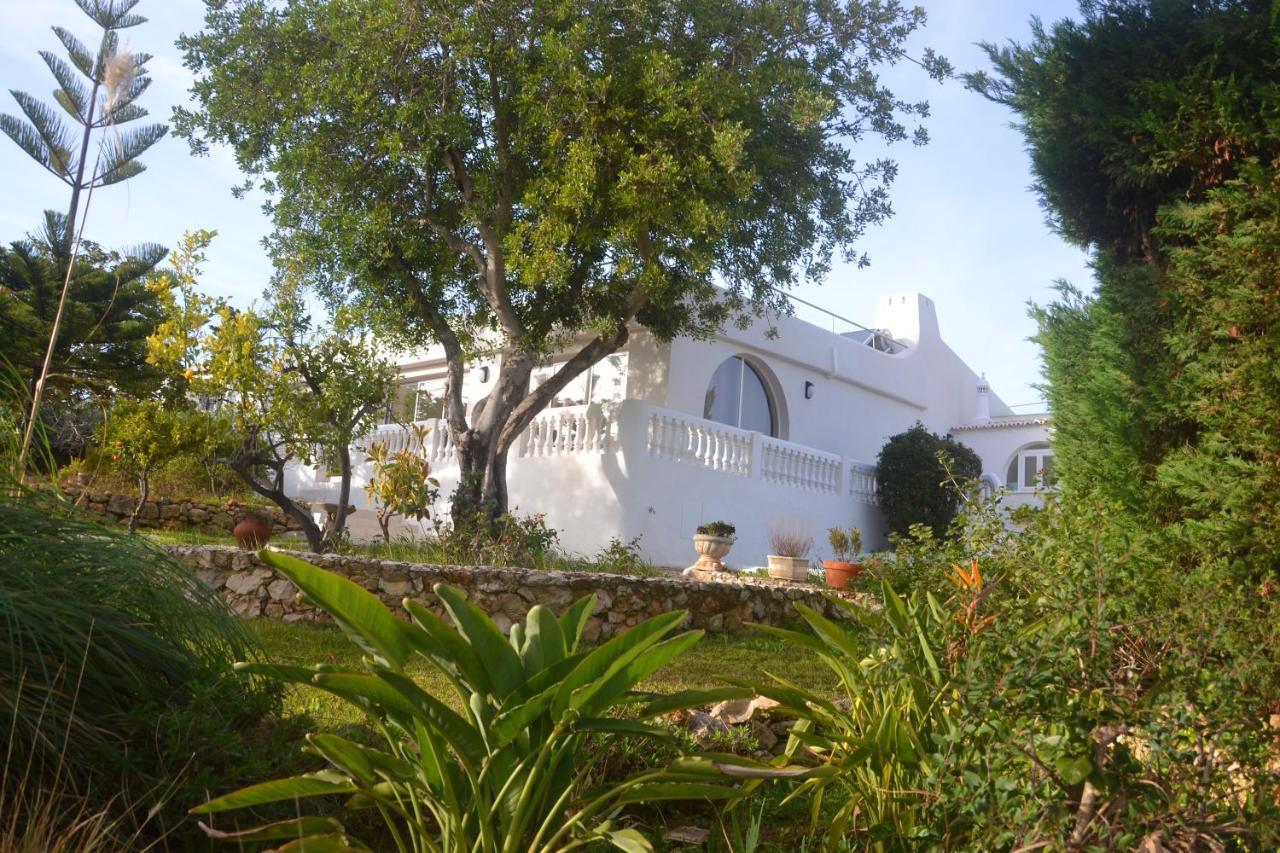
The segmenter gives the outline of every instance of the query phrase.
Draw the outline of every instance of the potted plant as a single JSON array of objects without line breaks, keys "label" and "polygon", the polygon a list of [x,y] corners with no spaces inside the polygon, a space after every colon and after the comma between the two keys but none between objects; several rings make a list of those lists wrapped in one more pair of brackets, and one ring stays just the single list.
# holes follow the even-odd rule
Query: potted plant
[{"label": "potted plant", "polygon": [[770,528],[770,544],[772,553],[768,555],[768,575],[773,578],[790,581],[803,581],[807,579],[809,570],[808,556],[812,547],[812,537],[787,528]]},{"label": "potted plant", "polygon": [[864,567],[855,561],[861,551],[862,543],[861,531],[856,527],[851,527],[846,530],[842,528],[831,528],[828,532],[828,541],[835,559],[823,561],[827,584],[833,588],[844,588],[847,583],[858,576]]},{"label": "potted plant", "polygon": [[693,538],[694,549],[699,555],[698,562],[684,571],[687,575],[696,572],[727,572],[721,560],[727,556],[736,537],[736,529],[733,525],[723,521],[714,521],[699,526]]}]

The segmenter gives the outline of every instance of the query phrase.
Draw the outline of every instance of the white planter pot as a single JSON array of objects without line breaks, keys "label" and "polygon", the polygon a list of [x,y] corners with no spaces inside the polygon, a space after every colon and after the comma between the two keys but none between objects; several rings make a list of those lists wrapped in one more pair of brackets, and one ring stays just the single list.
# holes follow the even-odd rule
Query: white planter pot
[{"label": "white planter pot", "polygon": [[767,559],[768,563],[768,575],[773,578],[790,581],[804,581],[808,579],[809,571],[809,562],[807,558],[790,557],[773,555],[769,555]]}]

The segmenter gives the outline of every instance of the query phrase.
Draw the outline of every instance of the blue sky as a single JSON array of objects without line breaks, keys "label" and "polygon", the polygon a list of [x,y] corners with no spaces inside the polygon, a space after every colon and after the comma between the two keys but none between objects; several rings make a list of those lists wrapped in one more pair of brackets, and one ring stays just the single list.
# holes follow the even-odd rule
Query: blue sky
[{"label": "blue sky", "polygon": [[[1027,314],[1027,301],[1049,302],[1056,279],[1089,284],[1086,254],[1049,232],[1030,186],[1031,178],[1021,136],[1010,127],[1011,113],[953,84],[937,85],[911,64],[886,70],[884,79],[899,96],[931,101],[930,144],[919,149],[904,143],[887,148],[901,168],[891,193],[895,216],[866,235],[858,248],[871,256],[870,268],[836,267],[824,285],[800,289],[798,295],[856,321],[870,323],[880,294],[918,289],[935,300],[944,337],[974,369],[986,373],[995,391],[1010,405],[1039,401],[1040,365],[1037,348],[1026,339],[1035,329]],[[259,209],[261,198],[233,199],[229,188],[243,181],[228,151],[215,150],[208,158],[192,158],[184,141],[167,137],[143,158],[149,171],[127,183],[100,190],[93,199],[85,235],[105,245],[120,247],[148,241],[173,246],[184,231],[199,228],[217,229],[203,283],[204,289],[245,305],[263,291],[272,268],[260,242],[270,225]],[[986,67],[977,41],[1026,40],[1033,14],[1049,22],[1075,14],[1075,4],[1066,0],[939,0],[925,4],[930,23],[908,43],[914,56],[930,45],[963,70]],[[36,50],[62,50],[49,26],[64,25],[94,46],[93,27],[70,0],[0,0],[0,86],[47,98],[54,84]],[[131,47],[156,55],[148,67],[155,82],[141,102],[157,121],[167,121],[172,106],[185,102],[189,76],[173,43],[178,34],[199,28],[203,6],[199,0],[144,0],[137,9],[151,21],[125,33]],[[0,136],[0,241],[13,241],[37,226],[45,208],[65,209],[69,191]],[[830,321],[800,305],[798,315],[829,325]],[[0,94],[0,111],[17,113],[16,103]],[[858,149],[867,156],[881,156],[885,149],[870,145]]]}]

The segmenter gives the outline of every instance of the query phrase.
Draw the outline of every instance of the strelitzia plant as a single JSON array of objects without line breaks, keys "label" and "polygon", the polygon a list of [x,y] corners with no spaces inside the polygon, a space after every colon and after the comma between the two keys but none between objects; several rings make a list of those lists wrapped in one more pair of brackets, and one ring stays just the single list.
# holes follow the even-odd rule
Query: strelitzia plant
[{"label": "strelitzia plant", "polygon": [[[698,642],[701,630],[672,634],[686,619],[684,611],[658,615],[592,649],[583,645],[583,632],[596,604],[593,596],[578,600],[558,616],[539,604],[505,636],[488,616],[454,587],[440,583],[433,588],[452,624],[411,599],[402,603],[412,621],[397,619],[377,598],[351,581],[280,553],[262,552],[263,559],[295,583],[304,599],[323,609],[368,656],[361,671],[254,663],[237,665],[241,672],[319,687],[360,708],[383,736],[382,748],[367,747],[333,734],[310,734],[307,748],[327,761],[331,769],[257,784],[215,799],[192,810],[199,815],[315,796],[343,796],[349,810],[377,809],[399,851],[510,853],[568,850],[599,842],[632,852],[652,849],[643,834],[618,822],[627,804],[674,799],[732,800],[743,795],[735,783],[744,772],[786,775],[787,771],[727,755],[692,756],[619,782],[586,789],[594,761],[584,748],[588,736],[619,735],[659,741],[671,737],[668,730],[643,721],[669,711],[753,694],[748,688],[723,688],[658,696],[635,692],[636,684]],[[230,841],[293,840],[282,849],[366,850],[334,816],[302,817],[235,833],[207,832]],[[462,711],[424,690],[406,674],[406,663],[416,655],[441,672],[456,693]]]}]

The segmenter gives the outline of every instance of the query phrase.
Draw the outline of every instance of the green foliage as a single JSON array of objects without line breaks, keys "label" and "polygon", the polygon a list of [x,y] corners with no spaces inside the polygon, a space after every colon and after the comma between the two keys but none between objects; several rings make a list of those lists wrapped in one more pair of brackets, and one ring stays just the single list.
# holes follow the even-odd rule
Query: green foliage
[{"label": "green foliage", "polygon": [[[339,311],[328,324],[315,325],[306,305],[306,293],[291,262],[286,263],[271,292],[271,300],[262,311],[237,311],[226,304],[201,297],[195,287],[211,232],[186,235],[173,267],[155,286],[164,297],[168,316],[148,341],[150,360],[174,378],[175,387],[188,389],[209,404],[209,417],[229,417],[241,443],[221,459],[257,494],[272,501],[301,525],[310,548],[317,553],[332,549],[343,538],[350,499],[352,464],[351,450],[376,426],[396,388],[396,370],[385,354],[368,340],[368,330],[354,323],[349,312]],[[341,480],[335,502],[340,508],[322,528],[284,490],[286,466],[298,462],[335,469]]]},{"label": "green foliage", "polygon": [[1046,209],[1063,234],[1096,254],[1097,290],[1089,296],[1063,285],[1063,299],[1036,311],[1055,424],[1056,472],[1067,500],[1098,501],[1115,507],[1114,524],[1165,526],[1169,561],[1218,563],[1222,583],[1259,582],[1275,574],[1272,508],[1277,489],[1274,443],[1265,424],[1276,420],[1275,351],[1275,179],[1280,148],[1280,84],[1263,70],[1280,63],[1280,32],[1271,2],[1162,3],[1129,1],[1090,4],[1079,21],[1034,27],[1030,43],[988,50],[998,76],[975,82],[1019,114]]},{"label": "green foliage", "polygon": [[944,536],[963,499],[962,487],[981,476],[981,460],[971,449],[949,436],[938,436],[918,423],[909,429],[891,437],[880,451],[877,462],[878,499],[891,533],[900,536],[906,535],[913,524],[927,525],[937,537]]},{"label": "green foliage", "polygon": [[546,524],[545,515],[538,513],[523,517],[505,513],[493,520],[478,512],[465,517],[461,524],[439,525],[435,532],[435,544],[449,564],[505,566],[528,568],[548,568],[558,541],[558,531]]},{"label": "green foliage", "polygon": [[696,529],[696,534],[731,539],[736,538],[736,527],[728,522],[720,521],[713,521],[698,526]]},{"label": "green foliage", "polygon": [[107,810],[127,835],[141,824],[156,825],[165,797],[183,774],[199,766],[223,760],[206,751],[207,736],[180,738],[172,728],[196,713],[210,720],[210,705],[221,709],[217,717],[239,727],[271,707],[271,700],[248,685],[223,680],[233,661],[251,650],[241,627],[217,595],[154,546],[89,523],[56,498],[7,489],[0,498],[0,704],[0,723],[11,744],[2,776],[14,785],[4,786],[8,795],[28,795],[46,785],[59,786]]},{"label": "green foliage", "polygon": [[[843,703],[773,674],[770,681],[752,684],[753,689],[781,704],[777,710],[798,720],[787,743],[785,758],[814,764],[790,797],[811,796],[810,834],[819,832],[819,817],[823,818],[821,850],[837,850],[848,839],[869,850],[913,850],[923,843],[943,841],[929,821],[930,791],[948,758],[937,746],[955,738],[956,696],[945,651],[949,617],[932,594],[913,594],[904,600],[886,583],[881,586],[882,606],[878,612],[834,598],[855,622],[855,631],[797,603],[796,607],[812,634],[765,626],[756,627],[820,658],[839,679]],[[833,813],[822,808],[826,796],[842,797]],[[867,635],[883,645],[868,650]]]},{"label": "green foliage", "polygon": [[[667,340],[681,334],[709,335],[727,322],[767,311],[790,312],[783,288],[825,275],[835,251],[854,259],[853,245],[867,227],[890,215],[887,188],[896,170],[891,160],[856,161],[852,144],[870,133],[891,142],[926,136],[902,123],[926,114],[927,105],[899,100],[877,79],[877,66],[899,60],[904,40],[925,21],[923,10],[892,3],[797,1],[785,12],[723,0],[680,5],[654,0],[621,4],[599,0],[552,0],[531,11],[523,0],[437,3],[407,17],[399,0],[305,0],[277,8],[250,0],[208,6],[204,30],[180,40],[195,81],[195,109],[176,112],[177,129],[201,152],[213,141],[232,145],[241,168],[273,192],[276,240],[336,302],[353,303],[397,343],[439,342],[454,372],[481,353],[502,354],[494,389],[474,416],[463,404],[460,380],[451,384],[445,408],[467,487],[454,507],[506,512],[505,458],[518,434],[573,378],[626,343],[632,322]],[[563,367],[533,390],[530,373],[543,358],[564,354]],[[936,78],[947,72],[946,62],[926,51],[923,65]]]},{"label": "green foliage", "polygon": [[[124,252],[111,252],[84,241],[73,270],[47,384],[54,406],[69,406],[87,396],[123,391],[138,393],[153,389],[159,380],[158,372],[147,364],[146,338],[161,320],[160,306],[144,282],[167,253],[164,248],[149,244]],[[44,232],[0,248],[0,282],[6,298],[0,300],[0,354],[33,389],[45,357],[69,259],[64,243],[66,220],[48,213]]]},{"label": "green foliage", "polygon": [[180,403],[167,404],[160,399],[124,400],[119,401],[112,410],[99,437],[100,449],[110,455],[116,469],[130,474],[138,479],[139,500],[129,524],[130,532],[136,527],[137,515],[148,498],[152,471],[183,458],[205,460],[227,446],[229,435],[218,427],[226,427],[226,421],[184,406]]},{"label": "green foliage", "polygon": [[[702,632],[672,633],[687,615],[680,611],[655,617],[593,649],[582,646],[582,634],[595,603],[591,597],[573,603],[559,616],[538,605],[506,635],[456,589],[440,583],[434,589],[453,626],[419,603],[403,602],[413,622],[398,620],[374,596],[350,581],[279,553],[265,552],[263,557],[334,618],[345,634],[367,654],[365,667],[352,671],[333,666],[242,665],[241,670],[323,689],[365,712],[383,737],[380,749],[328,734],[309,735],[309,749],[328,763],[328,770],[258,784],[214,799],[193,811],[204,814],[315,796],[344,797],[348,810],[376,809],[400,849],[456,851],[552,851],[603,841],[627,851],[652,849],[641,833],[620,823],[619,810],[628,803],[681,799],[733,799],[738,790],[721,782],[715,759],[694,757],[586,791],[580,784],[590,771],[594,757],[582,748],[588,737],[602,732],[661,741],[667,732],[639,720],[743,691],[694,691],[666,697],[634,693],[635,685],[697,642]],[[228,836],[230,840],[304,838],[310,843],[364,849],[334,817],[305,817]],[[427,692],[404,673],[410,659],[424,659],[450,686],[462,711]],[[610,713],[628,705],[638,705],[633,720]]]},{"label": "green foliage", "polygon": [[431,476],[430,465],[425,456],[424,443],[429,428],[414,424],[410,429],[409,441],[405,447],[391,454],[384,443],[374,443],[367,449],[372,469],[365,491],[375,508],[375,513],[385,542],[390,542],[390,521],[396,515],[421,522],[428,517],[438,494],[438,481]]},{"label": "green foliage", "polygon": [[[934,539],[926,528],[887,565],[897,582],[915,584],[907,599],[933,596],[948,619],[927,619],[921,630],[950,686],[940,709],[949,722],[935,731],[929,751],[934,775],[915,780],[914,812],[922,837],[951,849],[1006,849],[1034,845],[1131,849],[1156,832],[1169,845],[1220,844],[1235,836],[1247,847],[1269,849],[1277,843],[1275,739],[1264,718],[1274,700],[1280,642],[1276,603],[1248,590],[1213,585],[1211,570],[1166,562],[1161,533],[1140,528],[1121,530],[1111,521],[1112,506],[1065,507],[1051,494],[1043,511],[1018,511],[1015,530],[1008,528],[995,500],[970,505],[946,539]],[[891,648],[897,635],[861,622],[854,633]],[[899,678],[911,681],[910,671],[897,665]],[[854,648],[852,661],[864,660],[864,652]]]},{"label": "green foliage", "polygon": [[834,560],[842,562],[847,562],[858,557],[862,548],[862,537],[861,530],[855,526],[847,529],[841,528],[829,528],[828,533],[828,543],[831,549]]}]

